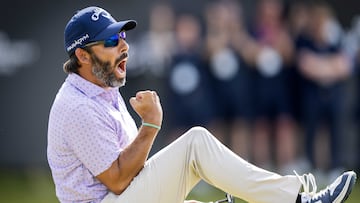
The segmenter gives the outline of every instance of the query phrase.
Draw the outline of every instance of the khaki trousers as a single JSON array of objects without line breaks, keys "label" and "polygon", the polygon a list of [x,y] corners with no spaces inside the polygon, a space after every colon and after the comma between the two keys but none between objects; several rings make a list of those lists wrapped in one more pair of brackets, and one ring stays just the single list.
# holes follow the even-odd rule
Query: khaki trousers
[{"label": "khaki trousers", "polygon": [[295,203],[301,184],[296,176],[283,176],[264,170],[253,165],[242,159],[227,148],[205,129],[201,127],[194,127],[175,141],[157,153],[147,161],[144,168],[134,179],[126,190],[120,195],[116,195],[109,193],[101,203],[182,203],[188,194],[197,183],[202,179],[208,183],[226,192],[243,199],[251,203],[272,203],[276,202],[289,203]]}]

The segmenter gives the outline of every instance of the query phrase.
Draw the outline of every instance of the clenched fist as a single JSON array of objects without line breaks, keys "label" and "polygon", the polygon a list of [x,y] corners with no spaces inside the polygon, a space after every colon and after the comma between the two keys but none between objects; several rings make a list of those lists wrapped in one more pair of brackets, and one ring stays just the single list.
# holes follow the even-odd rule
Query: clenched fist
[{"label": "clenched fist", "polygon": [[144,122],[151,123],[156,125],[161,126],[162,122],[163,114],[162,108],[159,97],[155,91],[151,91],[147,90],[148,91],[141,91],[137,92],[136,96],[130,98],[130,103],[132,107]]}]

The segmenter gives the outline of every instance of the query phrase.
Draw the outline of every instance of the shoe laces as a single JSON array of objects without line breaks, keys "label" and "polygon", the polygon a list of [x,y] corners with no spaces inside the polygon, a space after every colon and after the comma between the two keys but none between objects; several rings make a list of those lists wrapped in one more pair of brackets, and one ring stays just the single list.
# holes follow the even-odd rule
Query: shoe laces
[{"label": "shoe laces", "polygon": [[[312,197],[316,194],[317,190],[317,186],[316,183],[315,178],[312,173],[301,175],[303,176],[298,175],[296,171],[294,170],[295,175],[297,176],[303,187],[304,193]],[[311,191],[310,192],[310,187],[313,190]],[[318,195],[320,195],[319,193]]]}]

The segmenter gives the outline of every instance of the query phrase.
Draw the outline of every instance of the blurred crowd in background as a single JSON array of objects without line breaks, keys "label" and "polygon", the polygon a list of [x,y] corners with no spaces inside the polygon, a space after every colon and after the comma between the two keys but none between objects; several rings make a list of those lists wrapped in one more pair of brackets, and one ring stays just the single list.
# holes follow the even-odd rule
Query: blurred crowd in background
[{"label": "blurred crowd in background", "polygon": [[[322,1],[294,1],[290,4],[285,4],[278,0],[258,0],[252,13],[246,16],[241,1],[231,0],[212,1],[204,6],[202,11],[195,14],[190,12],[177,12],[171,3],[155,3],[150,9],[148,30],[130,41],[130,58],[128,64],[129,79],[127,85],[145,84],[145,88],[156,89],[161,96],[165,114],[162,134],[159,138],[164,146],[195,125],[201,125],[208,128],[213,134],[235,152],[249,161],[267,169],[271,169],[283,174],[291,174],[294,169],[300,172],[312,171],[331,177],[350,167],[355,167],[360,160],[356,160],[357,155],[345,153],[352,133],[360,140],[356,127],[359,117],[360,102],[356,100],[360,91],[360,85],[352,81],[358,81],[360,64],[360,18],[354,18],[350,28],[345,29],[340,25],[334,8]],[[352,146],[357,149],[360,145],[356,143]]]}]

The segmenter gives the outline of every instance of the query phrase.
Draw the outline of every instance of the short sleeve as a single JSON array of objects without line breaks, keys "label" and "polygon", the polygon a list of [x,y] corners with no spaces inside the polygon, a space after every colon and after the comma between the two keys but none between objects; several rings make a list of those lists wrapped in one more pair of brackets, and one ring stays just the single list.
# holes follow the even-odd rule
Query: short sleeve
[{"label": "short sleeve", "polygon": [[90,105],[82,105],[72,111],[71,118],[67,120],[66,131],[66,140],[77,157],[95,177],[110,167],[113,162],[117,159],[122,150],[119,143],[119,139],[112,121],[94,107]]}]

